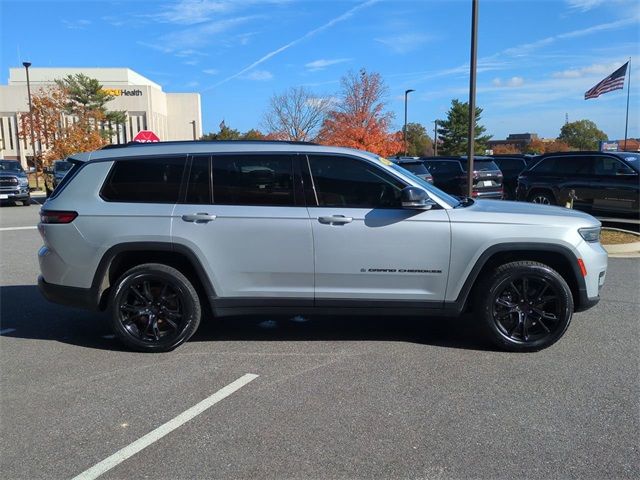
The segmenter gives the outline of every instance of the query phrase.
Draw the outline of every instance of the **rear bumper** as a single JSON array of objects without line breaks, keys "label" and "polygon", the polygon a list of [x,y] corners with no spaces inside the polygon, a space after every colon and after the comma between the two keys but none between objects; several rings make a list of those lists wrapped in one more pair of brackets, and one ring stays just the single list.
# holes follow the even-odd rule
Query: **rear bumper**
[{"label": "rear bumper", "polygon": [[54,303],[91,310],[98,310],[97,294],[91,288],[87,289],[76,287],[71,287],[47,283],[40,274],[38,278],[38,287],[42,295],[48,300]]}]

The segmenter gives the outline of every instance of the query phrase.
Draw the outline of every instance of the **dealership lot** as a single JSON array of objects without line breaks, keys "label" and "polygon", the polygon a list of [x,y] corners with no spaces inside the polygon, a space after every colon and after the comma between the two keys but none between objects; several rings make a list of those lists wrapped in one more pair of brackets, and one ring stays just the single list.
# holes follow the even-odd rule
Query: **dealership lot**
[{"label": "dealership lot", "polygon": [[566,337],[547,350],[532,354],[497,353],[476,338],[472,318],[422,321],[398,318],[229,319],[219,324],[206,323],[189,343],[168,354],[140,354],[126,351],[109,333],[104,316],[47,303],[38,293],[35,282],[38,271],[36,252],[42,241],[34,227],[39,206],[0,208],[0,375],[1,439],[0,468],[4,478],[71,478],[90,469],[248,373],[259,376],[166,435],[157,437],[148,447],[108,469],[100,478],[353,478],[637,478],[639,473],[640,387],[638,380],[640,259],[611,259],[602,301],[592,310],[576,315]]}]

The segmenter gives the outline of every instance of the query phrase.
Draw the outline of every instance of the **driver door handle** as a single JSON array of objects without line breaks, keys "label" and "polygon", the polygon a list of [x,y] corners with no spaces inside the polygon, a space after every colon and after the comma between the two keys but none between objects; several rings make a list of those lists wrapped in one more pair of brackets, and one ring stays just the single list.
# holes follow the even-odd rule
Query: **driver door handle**
[{"label": "driver door handle", "polygon": [[183,221],[188,222],[203,223],[207,223],[211,221],[216,219],[216,215],[212,215],[207,213],[198,213],[194,214],[186,214],[181,217]]},{"label": "driver door handle", "polygon": [[346,217],[343,215],[333,215],[331,216],[322,216],[318,218],[318,221],[323,224],[338,225],[350,223],[353,221],[353,217]]}]

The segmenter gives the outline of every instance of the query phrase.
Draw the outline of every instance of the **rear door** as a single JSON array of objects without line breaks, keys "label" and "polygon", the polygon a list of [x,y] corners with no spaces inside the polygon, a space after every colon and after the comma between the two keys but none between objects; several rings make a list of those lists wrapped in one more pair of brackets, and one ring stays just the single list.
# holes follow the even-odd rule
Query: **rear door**
[{"label": "rear door", "polygon": [[595,157],[595,178],[594,180],[597,184],[597,188],[594,194],[593,207],[597,210],[626,214],[638,213],[638,193],[640,188],[638,184],[638,174],[630,167],[620,160],[612,156],[603,156]]},{"label": "rear door", "polygon": [[450,229],[448,216],[445,210],[437,208],[428,211],[402,209],[400,202],[400,191],[407,185],[377,165],[360,158],[340,155],[309,155],[307,177],[304,183],[315,248],[315,297],[317,306],[372,306],[377,302],[396,302],[403,306],[411,306],[412,302],[423,307],[440,307],[444,299],[450,253]]},{"label": "rear door", "polygon": [[313,301],[313,244],[309,216],[305,207],[299,175],[294,172],[295,156],[287,153],[252,154],[242,153],[192,157],[188,185],[183,202],[176,206],[173,217],[173,235],[174,241],[188,246],[199,255],[211,279],[222,306],[311,306]]}]

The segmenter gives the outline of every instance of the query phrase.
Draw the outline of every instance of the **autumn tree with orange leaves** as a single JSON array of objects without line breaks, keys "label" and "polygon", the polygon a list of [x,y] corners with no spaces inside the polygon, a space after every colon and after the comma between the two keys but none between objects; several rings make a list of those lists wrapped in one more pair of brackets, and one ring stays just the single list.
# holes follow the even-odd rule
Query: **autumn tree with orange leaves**
[{"label": "autumn tree with orange leaves", "polygon": [[107,144],[107,140],[112,132],[104,128],[104,122],[110,122],[114,124],[123,123],[125,118],[124,112],[108,112],[105,106],[113,97],[104,91],[98,81],[80,74],[57,81],[55,86],[42,89],[32,95],[33,125],[27,112],[21,115],[19,137],[30,140],[32,131],[43,160],[47,164],[56,159],[62,159],[79,152],[95,150]]},{"label": "autumn tree with orange leaves", "polygon": [[320,144],[348,147],[370,151],[382,156],[389,156],[403,149],[401,132],[392,133],[390,129],[393,113],[384,112],[386,88],[379,73],[369,73],[363,69],[356,73],[349,73],[341,79],[341,99],[335,110],[329,111],[319,132],[317,140]]}]

